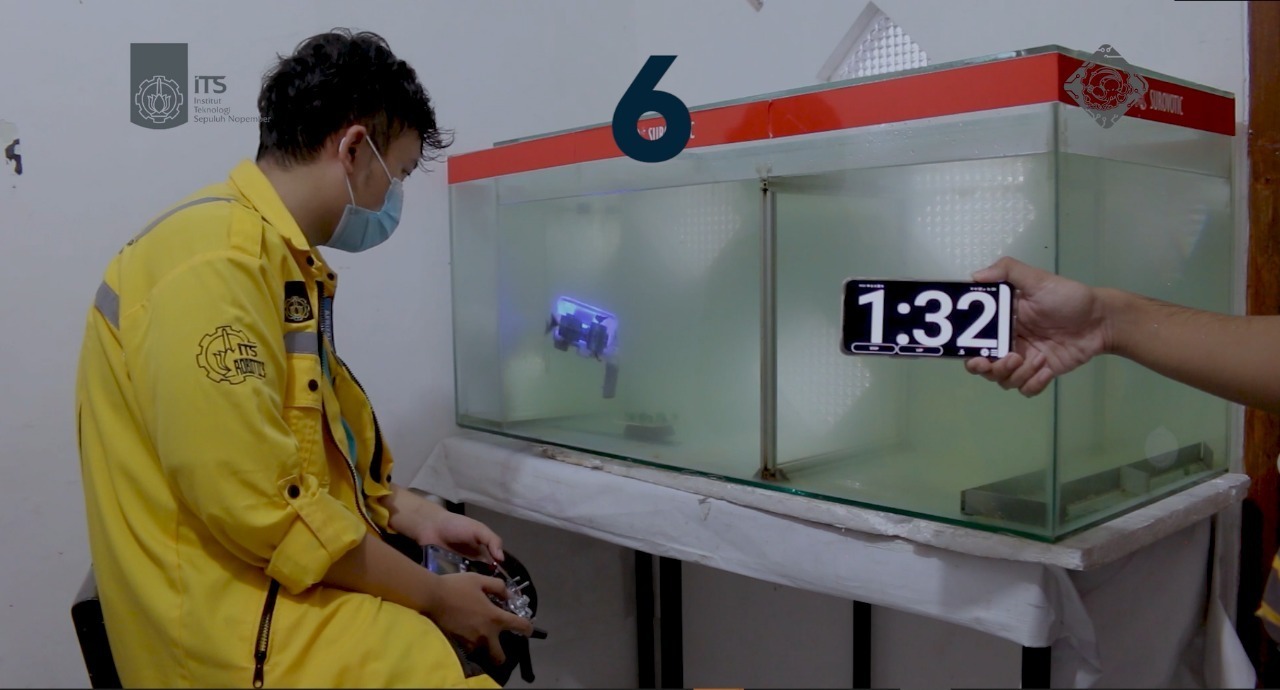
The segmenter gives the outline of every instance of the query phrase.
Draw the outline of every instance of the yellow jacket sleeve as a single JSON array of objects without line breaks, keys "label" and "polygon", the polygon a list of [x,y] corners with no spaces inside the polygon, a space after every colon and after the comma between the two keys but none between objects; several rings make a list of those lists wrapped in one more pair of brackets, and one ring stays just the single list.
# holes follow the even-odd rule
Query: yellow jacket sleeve
[{"label": "yellow jacket sleeve", "polygon": [[290,385],[282,319],[282,283],[260,259],[239,252],[228,251],[200,256],[164,278],[123,322],[139,341],[127,349],[141,412],[163,470],[185,506],[204,522],[222,545],[241,558],[260,566],[294,594],[320,581],[334,561],[361,542],[366,532],[363,521],[328,492],[321,478],[307,472],[296,437],[284,417],[285,386]]}]

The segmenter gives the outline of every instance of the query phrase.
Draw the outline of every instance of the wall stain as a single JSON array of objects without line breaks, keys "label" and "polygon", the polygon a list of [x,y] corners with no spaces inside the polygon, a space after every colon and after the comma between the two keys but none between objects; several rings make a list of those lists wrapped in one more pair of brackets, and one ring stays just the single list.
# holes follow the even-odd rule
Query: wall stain
[{"label": "wall stain", "polygon": [[20,140],[16,125],[0,119],[0,146],[4,146],[4,156],[7,164],[12,164],[13,172],[19,175],[23,174],[22,156],[18,151]]}]

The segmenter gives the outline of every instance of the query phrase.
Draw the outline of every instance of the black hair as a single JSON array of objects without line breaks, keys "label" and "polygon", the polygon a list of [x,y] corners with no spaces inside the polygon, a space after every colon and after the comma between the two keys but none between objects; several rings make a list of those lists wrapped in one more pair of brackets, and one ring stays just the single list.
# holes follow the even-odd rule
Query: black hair
[{"label": "black hair", "polygon": [[256,160],[270,159],[285,165],[307,162],[315,158],[331,135],[351,125],[363,124],[380,152],[385,152],[394,138],[409,129],[421,135],[419,166],[438,157],[438,153],[450,145],[447,132],[439,130],[429,95],[418,79],[414,69],[393,54],[384,38],[374,33],[338,29],[303,40],[290,56],[278,56],[278,63],[265,75],[258,101],[260,141]]}]

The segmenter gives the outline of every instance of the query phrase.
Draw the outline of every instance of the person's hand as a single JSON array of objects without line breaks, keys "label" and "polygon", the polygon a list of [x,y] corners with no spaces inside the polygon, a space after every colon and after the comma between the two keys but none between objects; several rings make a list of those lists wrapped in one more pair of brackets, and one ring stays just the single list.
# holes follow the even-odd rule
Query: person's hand
[{"label": "person's hand", "polygon": [[437,586],[433,606],[424,613],[445,632],[455,637],[470,651],[486,647],[492,661],[500,665],[506,661],[500,642],[500,634],[507,630],[526,636],[532,635],[533,625],[529,620],[511,613],[489,599],[490,594],[504,600],[510,596],[502,580],[473,573],[458,573],[436,577]]},{"label": "person's hand", "polygon": [[985,358],[973,358],[966,361],[967,371],[997,383],[1007,390],[1016,389],[1029,398],[1043,392],[1054,378],[1072,371],[1107,350],[1108,335],[1102,302],[1095,289],[1006,257],[973,275],[975,282],[1010,282],[1019,292],[1016,317],[1016,339],[1011,353],[995,362]]},{"label": "person's hand", "polygon": [[501,562],[504,558],[501,539],[490,529],[480,522],[451,512],[427,498],[401,486],[393,485],[393,493],[383,500],[390,513],[390,526],[399,533],[413,540],[420,546],[436,545],[455,552],[467,558],[489,562]]},{"label": "person's hand", "polygon": [[415,536],[420,546],[435,545],[446,548],[467,558],[489,562],[493,561],[500,562],[504,559],[502,548],[502,540],[488,527],[482,523],[468,517],[450,512],[442,508],[423,517]]}]

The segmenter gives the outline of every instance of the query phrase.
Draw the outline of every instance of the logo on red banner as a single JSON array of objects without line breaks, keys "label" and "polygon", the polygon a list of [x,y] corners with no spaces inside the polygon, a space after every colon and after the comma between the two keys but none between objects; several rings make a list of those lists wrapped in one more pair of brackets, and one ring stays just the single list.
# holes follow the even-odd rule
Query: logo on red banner
[{"label": "logo on red banner", "polygon": [[1064,88],[1081,108],[1091,115],[1102,128],[1109,128],[1134,106],[1144,107],[1149,85],[1145,79],[1132,70],[1132,66],[1111,46],[1103,44],[1091,59],[1077,69],[1064,84]]}]

